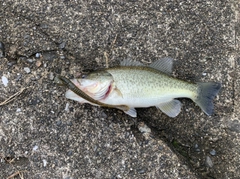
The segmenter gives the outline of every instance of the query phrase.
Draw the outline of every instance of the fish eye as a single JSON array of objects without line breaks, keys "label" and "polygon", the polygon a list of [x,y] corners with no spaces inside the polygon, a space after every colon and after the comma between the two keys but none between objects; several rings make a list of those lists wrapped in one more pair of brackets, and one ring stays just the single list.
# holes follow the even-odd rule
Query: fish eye
[{"label": "fish eye", "polygon": [[87,76],[88,75],[84,74],[81,76],[83,79],[87,77]]}]

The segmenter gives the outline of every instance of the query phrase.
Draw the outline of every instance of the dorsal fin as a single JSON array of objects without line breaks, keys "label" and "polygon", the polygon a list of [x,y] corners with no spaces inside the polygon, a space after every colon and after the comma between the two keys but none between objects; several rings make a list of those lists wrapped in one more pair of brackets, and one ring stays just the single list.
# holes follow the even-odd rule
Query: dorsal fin
[{"label": "dorsal fin", "polygon": [[173,59],[169,57],[164,57],[166,58],[162,58],[150,64],[149,67],[153,68],[167,74],[171,74],[172,73]]},{"label": "dorsal fin", "polygon": [[127,59],[125,59],[119,63],[121,64],[119,65],[124,66],[145,66],[140,62]]}]

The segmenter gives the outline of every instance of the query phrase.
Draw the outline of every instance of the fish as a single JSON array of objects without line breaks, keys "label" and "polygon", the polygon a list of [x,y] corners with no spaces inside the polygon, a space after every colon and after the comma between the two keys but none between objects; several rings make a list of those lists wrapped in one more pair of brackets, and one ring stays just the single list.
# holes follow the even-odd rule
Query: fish
[{"label": "fish", "polygon": [[[169,57],[165,57],[154,62],[147,66],[137,61],[129,60],[123,60],[119,66],[96,70],[90,73],[83,78],[73,79],[71,81],[75,86],[94,100],[90,100],[82,95],[76,94],[75,91],[70,89],[66,91],[65,96],[68,99],[74,100],[82,103],[89,103],[96,106],[109,105],[114,106],[132,117],[137,117],[137,112],[135,108],[145,108],[155,106],[168,116],[171,117],[175,117],[180,113],[182,104],[177,98],[189,98],[199,106],[206,115],[212,115],[214,108],[213,100],[221,89],[221,83],[217,82],[203,82],[193,83],[176,78],[171,76],[173,63],[173,59]],[[97,101],[103,104],[96,103]],[[123,105],[125,109],[121,108]]]}]

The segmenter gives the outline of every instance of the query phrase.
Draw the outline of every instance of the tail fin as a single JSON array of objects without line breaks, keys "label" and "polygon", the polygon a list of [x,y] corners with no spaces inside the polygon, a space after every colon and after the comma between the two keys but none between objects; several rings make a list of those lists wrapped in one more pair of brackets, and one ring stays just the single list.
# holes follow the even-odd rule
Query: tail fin
[{"label": "tail fin", "polygon": [[213,99],[218,93],[221,87],[221,83],[209,82],[207,83],[198,83],[198,89],[199,89],[197,98],[194,100],[201,109],[208,115],[212,115],[214,107],[213,103]]}]

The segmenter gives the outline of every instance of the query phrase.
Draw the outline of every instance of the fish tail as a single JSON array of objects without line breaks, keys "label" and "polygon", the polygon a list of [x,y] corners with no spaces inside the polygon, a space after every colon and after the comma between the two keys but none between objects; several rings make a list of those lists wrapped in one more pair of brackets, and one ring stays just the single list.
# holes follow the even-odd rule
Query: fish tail
[{"label": "fish tail", "polygon": [[208,115],[212,115],[214,108],[213,100],[214,98],[218,93],[221,87],[221,83],[212,82],[208,82],[206,83],[198,83],[198,95],[196,99],[194,100],[201,109]]}]

